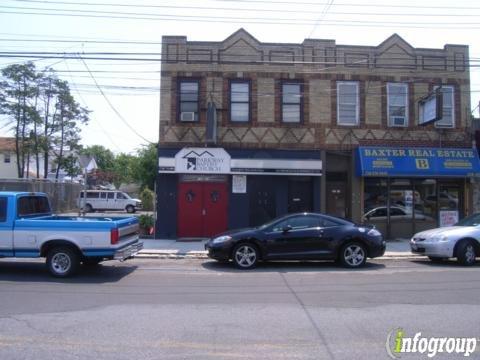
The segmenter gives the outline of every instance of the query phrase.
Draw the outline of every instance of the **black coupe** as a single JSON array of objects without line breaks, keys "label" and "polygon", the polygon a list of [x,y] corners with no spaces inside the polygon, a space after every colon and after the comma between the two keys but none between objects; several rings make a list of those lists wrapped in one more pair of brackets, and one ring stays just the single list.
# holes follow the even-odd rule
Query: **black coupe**
[{"label": "black coupe", "polygon": [[372,258],[382,256],[385,251],[386,244],[381,233],[376,229],[355,224],[347,220],[317,213],[297,213],[280,217],[258,227],[225,232],[209,240],[205,245],[209,257],[222,262],[232,261],[239,269],[250,269],[256,266],[258,261],[277,260],[339,260],[345,267],[358,268],[365,264],[367,257]]}]

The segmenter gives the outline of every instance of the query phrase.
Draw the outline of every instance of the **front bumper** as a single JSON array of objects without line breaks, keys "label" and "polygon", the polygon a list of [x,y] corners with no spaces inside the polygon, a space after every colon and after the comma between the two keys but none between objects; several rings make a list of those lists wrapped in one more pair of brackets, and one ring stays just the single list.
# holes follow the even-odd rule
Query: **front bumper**
[{"label": "front bumper", "polygon": [[383,239],[380,245],[370,246],[369,250],[369,254],[368,254],[370,258],[380,257],[384,255],[386,250],[386,241],[384,240]]},{"label": "front bumper", "polygon": [[143,249],[143,242],[138,242],[131,244],[118,250],[114,253],[114,259],[117,260],[123,261],[132,257],[136,254],[141,250]]},{"label": "front bumper", "polygon": [[453,246],[450,242],[446,242],[436,241],[434,242],[426,240],[422,241],[417,241],[411,240],[410,245],[412,253],[435,257],[446,257],[448,258],[453,256]]},{"label": "front bumper", "polygon": [[231,247],[227,245],[223,244],[217,245],[213,245],[209,242],[208,241],[205,245],[205,249],[207,252],[208,257],[209,257],[216,260],[225,261],[229,260],[230,256],[230,251]]}]

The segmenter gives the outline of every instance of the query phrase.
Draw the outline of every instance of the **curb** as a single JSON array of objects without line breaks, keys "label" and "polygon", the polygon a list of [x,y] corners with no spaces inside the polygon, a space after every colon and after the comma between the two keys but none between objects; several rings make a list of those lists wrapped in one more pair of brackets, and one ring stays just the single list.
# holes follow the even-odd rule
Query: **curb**
[{"label": "curb", "polygon": [[[206,251],[195,251],[181,252],[174,250],[160,250],[146,251],[142,250],[142,251],[135,255],[134,257],[140,259],[201,259],[209,259]],[[387,254],[381,257],[374,258],[380,260],[395,260],[416,259],[420,259],[425,256],[419,255],[415,255],[407,253],[405,254],[396,254]]]}]

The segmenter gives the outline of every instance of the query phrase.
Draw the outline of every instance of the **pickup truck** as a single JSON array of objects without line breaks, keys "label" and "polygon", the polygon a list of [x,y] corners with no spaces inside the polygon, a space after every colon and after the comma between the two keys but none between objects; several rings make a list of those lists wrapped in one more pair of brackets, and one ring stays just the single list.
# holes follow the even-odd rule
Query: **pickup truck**
[{"label": "pickup truck", "polygon": [[48,271],[55,277],[67,277],[77,273],[81,263],[88,265],[95,265],[104,260],[118,260],[122,261],[130,258],[143,248],[143,243],[139,242],[138,232],[139,228],[138,219],[134,217],[120,217],[116,218],[94,217],[57,216],[52,214],[49,200],[45,193],[17,192],[0,192],[0,258],[11,257],[22,258],[45,257]]}]

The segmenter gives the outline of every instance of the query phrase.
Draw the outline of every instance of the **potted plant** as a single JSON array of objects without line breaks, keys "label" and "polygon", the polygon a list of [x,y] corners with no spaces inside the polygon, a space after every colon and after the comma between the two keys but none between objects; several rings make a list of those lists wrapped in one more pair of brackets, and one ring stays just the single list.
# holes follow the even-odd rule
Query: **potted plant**
[{"label": "potted plant", "polygon": [[153,215],[147,214],[143,214],[138,217],[139,221],[140,236],[141,235],[151,235],[153,234],[154,224],[154,219]]}]

